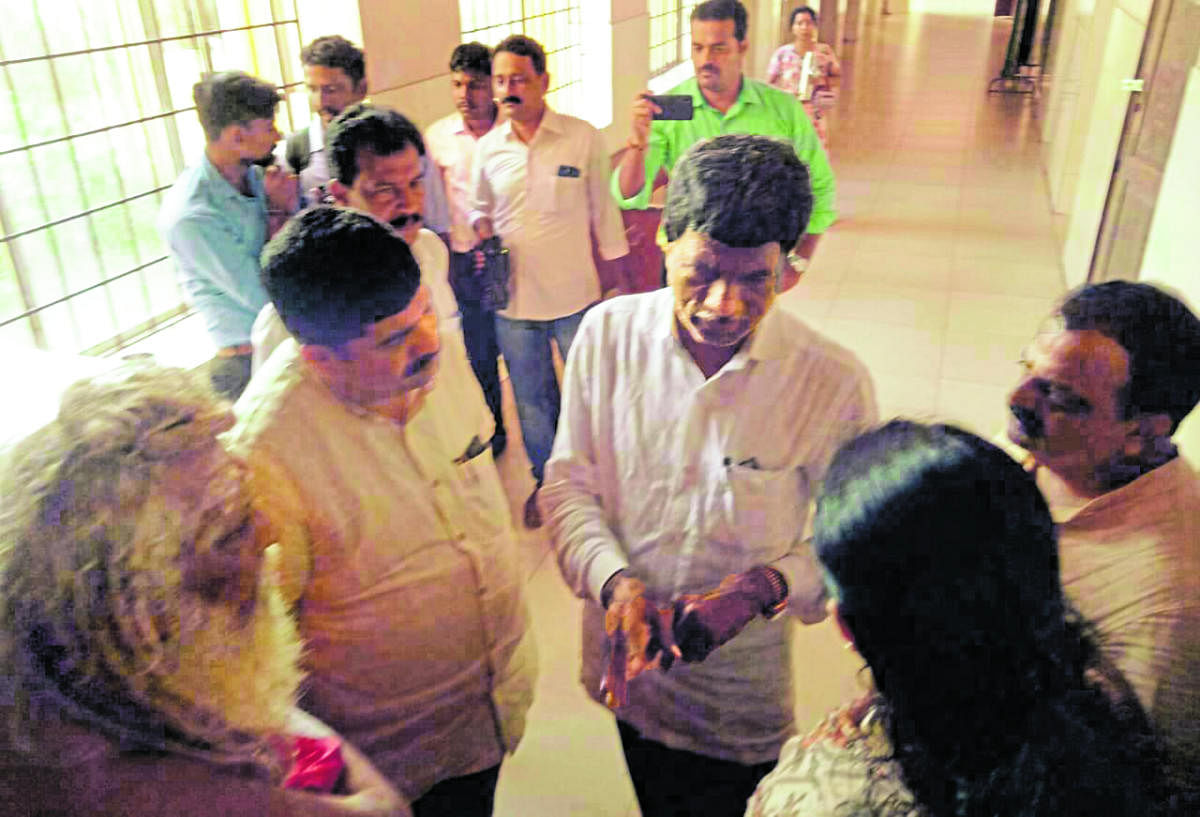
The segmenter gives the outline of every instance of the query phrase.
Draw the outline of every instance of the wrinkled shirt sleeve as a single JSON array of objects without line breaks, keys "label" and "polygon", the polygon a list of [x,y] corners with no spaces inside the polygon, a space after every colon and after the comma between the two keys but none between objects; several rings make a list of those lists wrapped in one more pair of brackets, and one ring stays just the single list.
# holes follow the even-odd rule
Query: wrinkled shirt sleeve
[{"label": "wrinkled shirt sleeve", "polygon": [[546,509],[550,536],[562,574],[577,596],[599,600],[604,582],[619,570],[630,567],[624,549],[611,528],[599,500],[605,492],[598,482],[595,441],[593,436],[590,381],[596,373],[595,357],[603,348],[599,335],[600,323],[588,315],[584,320],[569,354],[564,374],[559,424],[551,456],[546,467],[546,481],[540,493],[542,505]]}]

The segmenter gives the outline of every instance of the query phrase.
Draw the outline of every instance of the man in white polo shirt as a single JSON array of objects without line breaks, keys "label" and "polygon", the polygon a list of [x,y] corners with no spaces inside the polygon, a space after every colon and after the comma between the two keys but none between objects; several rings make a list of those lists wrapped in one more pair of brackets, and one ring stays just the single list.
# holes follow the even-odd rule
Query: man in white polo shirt
[{"label": "man in white polo shirt", "polygon": [[525,448],[537,483],[525,505],[524,522],[530,529],[542,525],[537,496],[557,425],[560,398],[549,342],[555,339],[564,360],[586,309],[600,299],[600,288],[589,239],[593,233],[603,259],[613,260],[629,253],[618,209],[608,193],[609,159],[599,132],[587,122],[552,111],[544,101],[549,84],[544,50],[534,39],[514,34],[497,45],[493,57],[493,91],[506,121],[480,138],[473,168],[470,221],[479,237],[485,240],[497,234],[511,253],[510,304],[497,314],[497,336],[513,386]]}]

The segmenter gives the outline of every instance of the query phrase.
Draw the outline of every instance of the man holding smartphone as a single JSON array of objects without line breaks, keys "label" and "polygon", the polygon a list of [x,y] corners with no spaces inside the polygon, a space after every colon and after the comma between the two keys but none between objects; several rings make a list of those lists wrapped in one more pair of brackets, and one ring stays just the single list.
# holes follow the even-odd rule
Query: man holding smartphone
[{"label": "man holding smartphone", "polygon": [[679,157],[694,143],[724,133],[750,133],[778,138],[791,143],[809,171],[815,205],[807,229],[791,255],[793,271],[782,283],[781,291],[794,285],[815,250],[820,236],[836,219],[834,177],[825,152],[802,105],[792,96],[744,76],[742,68],[747,47],[747,11],[739,0],[709,0],[696,6],[691,15],[692,60],[696,75],[670,90],[670,96],[690,96],[694,109],[690,118],[674,119],[673,102],[664,107],[651,99],[648,90],[635,97],[632,112],[632,133],[618,169],[613,174],[612,191],[621,209],[645,209],[649,204],[655,178],[660,169],[670,173]]}]

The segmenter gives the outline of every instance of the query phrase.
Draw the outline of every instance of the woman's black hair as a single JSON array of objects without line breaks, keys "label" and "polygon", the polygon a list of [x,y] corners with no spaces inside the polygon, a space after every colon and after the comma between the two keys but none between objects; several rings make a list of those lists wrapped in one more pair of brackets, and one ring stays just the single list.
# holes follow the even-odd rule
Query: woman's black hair
[{"label": "woman's black hair", "polygon": [[814,544],[841,616],[873,674],[894,753],[905,782],[926,814],[965,817],[977,815],[1131,815],[1148,813],[1159,797],[1158,758],[1146,719],[1136,705],[1117,707],[1087,675],[1098,662],[1096,643],[1064,599],[1060,583],[1055,530],[1050,513],[1031,476],[1000,449],[959,428],[897,420],[850,441],[834,456],[814,521]]},{"label": "woman's black hair", "polygon": [[796,18],[799,14],[804,13],[810,16],[814,24],[818,23],[819,19],[816,11],[810,7],[805,5],[802,5],[794,8],[789,19],[789,29],[795,24]]}]

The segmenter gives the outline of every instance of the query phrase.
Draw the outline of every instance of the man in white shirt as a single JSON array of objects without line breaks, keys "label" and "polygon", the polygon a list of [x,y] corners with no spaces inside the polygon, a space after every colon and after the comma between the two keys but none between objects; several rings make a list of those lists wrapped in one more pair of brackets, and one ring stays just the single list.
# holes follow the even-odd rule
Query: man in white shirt
[{"label": "man in white shirt", "polygon": [[555,340],[565,360],[585,310],[600,299],[601,291],[590,247],[593,234],[603,259],[612,260],[629,253],[619,212],[608,192],[609,159],[599,132],[586,121],[554,112],[544,101],[550,80],[542,47],[529,37],[514,34],[497,45],[493,57],[493,90],[506,121],[480,139],[472,173],[471,222],[480,240],[498,234],[511,253],[510,304],[497,315],[497,336],[514,391],[523,440],[536,484],[524,507],[525,526],[538,528],[543,520],[536,500],[557,425],[560,395],[549,343]]},{"label": "man in white shirt", "polygon": [[480,243],[468,220],[471,171],[476,147],[480,138],[492,129],[498,118],[498,108],[492,96],[491,77],[491,53],[487,47],[477,42],[457,45],[450,59],[451,85],[456,111],[434,123],[425,132],[427,151],[438,171],[447,194],[450,218],[450,283],[459,307],[463,338],[471,364],[493,416],[496,430],[492,443],[494,455],[499,457],[508,442],[502,414],[501,386],[498,365],[500,351],[496,337],[495,309],[486,303],[476,256]]},{"label": "man in white shirt", "polygon": [[[367,95],[364,52],[348,40],[338,35],[317,37],[301,51],[301,58],[312,117],[309,125],[290,134],[278,147],[276,154],[285,168],[299,174],[301,194],[309,198],[308,204],[318,203],[323,196],[312,192],[325,186],[332,176],[327,147],[328,129],[333,120],[349,107],[363,101]],[[450,227],[445,194],[440,179],[434,178],[432,163],[421,147],[422,171],[431,177],[427,183],[427,194],[421,215],[426,227],[444,237]]]},{"label": "man in white shirt", "polygon": [[346,734],[412,802],[415,816],[489,817],[501,760],[519,744],[532,695],[536,657],[522,594],[523,578],[507,501],[488,447],[491,419],[464,356],[442,355],[432,297],[404,240],[380,220],[354,209],[324,206],[302,211],[263,252],[263,283],[293,338],[285,341],[253,379],[235,408],[239,423],[230,434],[230,447],[245,458],[278,538],[281,587],[297,613],[310,677],[301,704]]},{"label": "man in white shirt", "polygon": [[1025,373],[1010,396],[1009,443],[1035,475],[1058,526],[1062,578],[1065,590],[1080,612],[1098,628],[1103,653],[1123,674],[1165,740],[1172,775],[1196,797],[1200,781],[1200,482],[1170,437],[1200,399],[1200,321],[1180,300],[1149,284],[1115,281],[1081,288],[1067,295],[1049,324],[1026,349],[1022,363]]},{"label": "man in white shirt", "polygon": [[[788,144],[762,136],[725,135],[693,145],[673,171],[664,217],[670,289],[609,300],[588,313],[566,365],[561,425],[547,469],[543,500],[560,567],[571,589],[585,598],[582,681],[596,700],[611,649],[604,618],[636,642],[634,631],[647,621],[662,655],[631,648],[626,667],[613,666],[605,682],[614,695],[626,760],[644,816],[738,814],[794,729],[788,621],[775,615],[788,607],[809,624],[825,618],[824,585],[803,533],[814,493],[837,446],[875,421],[873,390],[864,365],[848,352],[772,305],[789,250],[803,231],[813,204],[807,171]],[[652,609],[675,603],[666,620],[638,611],[646,601]],[[660,660],[670,671],[640,673]]]}]

